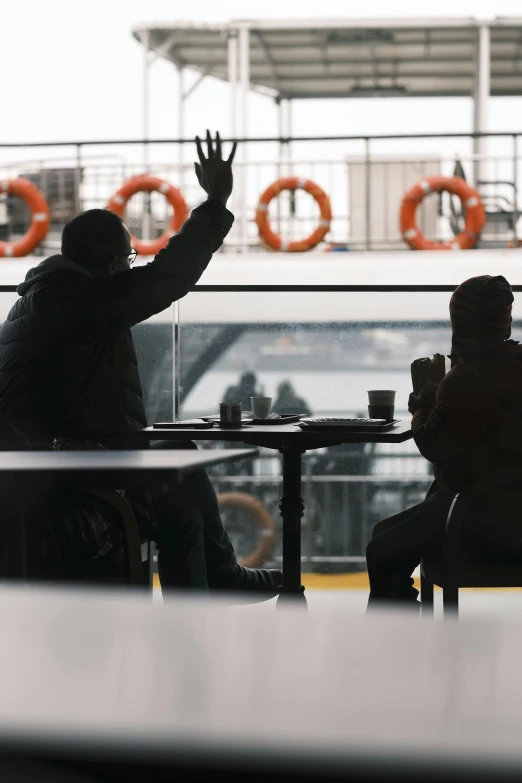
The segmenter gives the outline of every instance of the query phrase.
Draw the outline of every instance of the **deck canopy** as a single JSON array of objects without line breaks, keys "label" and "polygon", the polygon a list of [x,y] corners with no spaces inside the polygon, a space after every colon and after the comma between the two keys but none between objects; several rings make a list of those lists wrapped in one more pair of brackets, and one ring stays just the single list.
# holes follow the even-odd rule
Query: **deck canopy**
[{"label": "deck canopy", "polygon": [[248,20],[217,24],[193,24],[185,22],[164,22],[137,26],[132,33],[153,52],[181,67],[187,67],[226,81],[230,78],[228,39],[240,36],[245,29],[249,38],[249,80],[251,87],[281,98],[339,98],[369,96],[472,96],[475,92],[480,30],[485,27],[489,33],[490,93],[496,96],[520,95],[522,91],[522,17],[485,20],[455,18],[439,19],[303,20]]}]

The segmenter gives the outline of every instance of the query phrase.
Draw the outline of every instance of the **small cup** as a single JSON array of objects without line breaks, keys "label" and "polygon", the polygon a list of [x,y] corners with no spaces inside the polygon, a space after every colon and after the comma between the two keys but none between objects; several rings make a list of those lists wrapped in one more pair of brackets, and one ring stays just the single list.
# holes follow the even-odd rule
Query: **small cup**
[{"label": "small cup", "polygon": [[241,427],[242,421],[242,403],[220,403],[220,424],[230,427]]},{"label": "small cup", "polygon": [[272,401],[272,397],[261,396],[259,397],[250,397],[252,408],[252,414],[254,418],[263,419],[267,418],[270,416]]},{"label": "small cup", "polygon": [[383,419],[390,421],[394,419],[395,397],[397,391],[389,390],[370,390],[368,393],[369,404],[368,405],[369,417],[373,419]]}]

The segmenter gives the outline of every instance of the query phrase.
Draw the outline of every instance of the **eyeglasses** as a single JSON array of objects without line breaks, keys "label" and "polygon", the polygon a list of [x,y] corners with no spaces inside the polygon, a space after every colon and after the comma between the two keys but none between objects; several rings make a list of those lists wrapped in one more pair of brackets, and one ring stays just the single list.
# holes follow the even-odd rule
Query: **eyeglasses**
[{"label": "eyeglasses", "polygon": [[138,254],[138,250],[132,249],[130,253],[119,256],[116,256],[116,258],[127,258],[128,260],[129,265],[133,265],[135,261]]}]

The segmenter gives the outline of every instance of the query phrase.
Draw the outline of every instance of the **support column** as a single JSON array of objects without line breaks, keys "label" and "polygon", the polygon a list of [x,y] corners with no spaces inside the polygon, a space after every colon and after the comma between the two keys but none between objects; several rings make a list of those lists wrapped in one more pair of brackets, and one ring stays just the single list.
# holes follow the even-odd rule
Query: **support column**
[{"label": "support column", "polygon": [[[488,107],[490,91],[490,29],[487,25],[483,24],[478,27],[477,34],[476,64],[475,77],[473,132],[486,132],[488,128]],[[474,181],[476,186],[479,180],[487,179],[487,164],[485,160],[487,149],[487,141],[483,138],[474,138],[473,151],[475,156],[479,156],[474,165]]]},{"label": "support column", "polygon": [[[143,168],[145,173],[149,171],[150,164],[149,153],[149,138],[150,134],[149,117],[149,75],[150,61],[149,57],[150,35],[148,30],[144,32],[143,43],[144,48],[143,71],[143,94],[142,98],[143,102],[143,137],[144,141],[143,150]],[[144,208],[142,226],[142,239],[149,239],[151,236],[151,203],[150,194],[146,193],[144,196]]]},{"label": "support column", "polygon": [[[291,137],[292,133],[292,107],[291,100],[287,98],[278,98],[278,136],[287,139]],[[279,145],[278,178],[292,176],[291,152],[290,141],[281,141]],[[286,192],[279,195],[277,202],[277,228],[278,234],[281,234],[282,226],[282,216],[283,210],[282,206],[287,197]],[[295,195],[295,191],[288,192],[288,211],[284,210],[286,217],[292,219],[295,215],[296,208]]]},{"label": "support column", "polygon": [[[293,117],[292,112],[293,104],[291,99],[286,99],[286,131],[285,135],[290,139],[293,133]],[[287,175],[290,176],[292,175],[292,142],[288,140],[286,153],[287,161]]]},{"label": "support column", "polygon": [[[276,100],[277,107],[278,127],[278,135],[280,139],[285,136],[284,107],[285,99],[278,97]],[[277,179],[281,179],[283,177],[285,153],[284,149],[285,145],[282,141],[279,142],[277,172]],[[276,211],[277,209],[277,231],[278,235],[281,235],[282,225],[282,214],[281,193],[277,198]]]},{"label": "support column", "polygon": [[[185,127],[184,106],[185,102],[184,87],[184,70],[183,66],[177,65],[178,77],[178,106],[177,129],[177,135],[178,139],[183,139],[185,134]],[[179,188],[183,190],[185,183],[184,158],[184,144],[178,143],[177,157],[178,165],[178,170],[177,183]]]},{"label": "support column", "polygon": [[[239,30],[239,76],[240,98],[240,132],[243,139],[248,138],[248,97],[250,81],[250,31],[246,26]],[[248,239],[247,170],[246,166],[248,157],[246,144],[240,144],[240,163],[241,163],[239,196],[241,209],[240,214],[240,223],[241,251],[246,252],[248,248]]]},{"label": "support column", "polygon": [[[230,131],[229,136],[234,139],[238,137],[237,126],[237,103],[238,81],[238,43],[237,32],[229,33],[228,42],[228,79],[230,87]],[[232,212],[236,211],[235,207],[238,202],[236,189],[233,190],[230,202],[230,208]],[[239,161],[241,153],[239,149],[235,159]],[[233,228],[234,235],[236,233]]]}]

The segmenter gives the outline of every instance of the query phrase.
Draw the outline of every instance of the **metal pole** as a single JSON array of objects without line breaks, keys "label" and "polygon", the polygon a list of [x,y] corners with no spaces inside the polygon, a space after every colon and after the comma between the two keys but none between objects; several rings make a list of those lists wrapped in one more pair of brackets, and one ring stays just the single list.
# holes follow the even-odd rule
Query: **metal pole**
[{"label": "metal pole", "polygon": [[[180,65],[178,68],[179,85],[178,98],[178,120],[177,135],[179,140],[184,138],[185,131],[184,102],[185,104],[184,87],[184,68]],[[183,188],[185,184],[184,169],[184,144],[178,143],[177,157],[178,159],[178,179],[179,187]]]},{"label": "metal pole", "polygon": [[[144,32],[143,42],[144,48],[143,73],[143,137],[144,141],[143,150],[143,166],[144,172],[149,172],[149,143],[148,143],[150,131],[149,122],[149,72],[150,62],[149,55],[150,33],[148,30]],[[144,206],[142,226],[142,238],[146,240],[150,238],[151,234],[151,201],[149,193],[144,193]]]},{"label": "metal pole", "polygon": [[[228,42],[228,79],[230,87],[230,136],[232,139],[237,138],[237,92],[238,70],[238,44],[237,33],[229,33]],[[236,194],[233,190],[231,201],[231,211],[235,212]],[[238,160],[241,153],[238,151]]]},{"label": "metal pole", "polygon": [[172,363],[173,379],[173,406],[174,422],[180,421],[183,388],[181,384],[181,362],[180,305],[179,301],[175,301],[172,306],[173,322],[173,330],[172,334],[173,344],[173,359]]},{"label": "metal pole", "polygon": [[[241,99],[241,114],[240,118],[241,126],[241,137],[245,140],[248,136],[248,96],[250,80],[250,32],[248,27],[242,27],[239,32],[239,80]],[[240,160],[241,164],[240,180],[241,184],[240,190],[241,206],[240,221],[241,243],[241,248],[242,252],[246,252],[248,245],[248,220],[247,191],[247,173],[246,169],[247,157],[246,145],[242,143],[241,148]]]},{"label": "metal pole", "polygon": [[[284,115],[283,108],[285,99],[276,98],[278,122],[278,135],[280,139],[278,147],[277,179],[281,179],[283,175],[284,153],[284,144],[282,140],[285,134],[284,129]],[[277,232],[280,236],[281,232],[282,213],[281,206],[281,193],[277,198]]]},{"label": "metal pole", "polygon": [[287,175],[290,176],[292,175],[292,147],[290,139],[291,139],[293,131],[293,118],[292,111],[293,105],[291,99],[287,99],[286,104],[286,135],[288,139],[287,146]]},{"label": "metal pole", "polygon": [[[473,129],[474,133],[486,133],[488,124],[488,101],[490,93],[490,29],[486,24],[482,24],[478,27],[477,34],[476,65],[474,99],[474,116]],[[475,158],[474,169],[475,187],[479,181],[487,179],[487,171],[485,159],[487,143],[484,137],[474,137],[473,150]]]},{"label": "metal pole", "polygon": [[82,207],[81,196],[81,174],[82,164],[81,160],[82,148],[80,142],[76,146],[76,156],[75,179],[75,192],[74,205],[75,213],[78,214],[80,213]]},{"label": "metal pole", "polygon": [[370,138],[366,136],[365,143],[365,217],[366,249],[371,250],[371,222],[370,218],[371,212],[371,163]]},{"label": "metal pole", "polygon": [[518,245],[518,233],[517,229],[518,217],[518,134],[513,134],[513,177],[514,199],[514,211],[513,234],[513,243],[516,248]]}]

